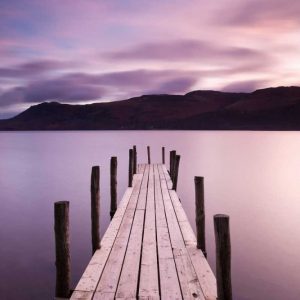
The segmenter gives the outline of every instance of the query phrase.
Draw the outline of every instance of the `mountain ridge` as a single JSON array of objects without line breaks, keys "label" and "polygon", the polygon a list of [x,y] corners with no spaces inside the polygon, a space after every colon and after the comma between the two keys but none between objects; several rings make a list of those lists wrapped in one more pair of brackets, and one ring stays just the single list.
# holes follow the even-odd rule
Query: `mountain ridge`
[{"label": "mountain ridge", "polygon": [[183,95],[160,94],[156,95],[145,95],[124,100],[81,105],[63,104],[56,102],[45,102],[32,106],[12,119],[0,120],[0,130],[149,130],[153,129],[162,130],[270,130],[300,130],[300,87],[292,86],[261,89],[250,93],[234,93],[209,90],[202,90],[192,91]]}]

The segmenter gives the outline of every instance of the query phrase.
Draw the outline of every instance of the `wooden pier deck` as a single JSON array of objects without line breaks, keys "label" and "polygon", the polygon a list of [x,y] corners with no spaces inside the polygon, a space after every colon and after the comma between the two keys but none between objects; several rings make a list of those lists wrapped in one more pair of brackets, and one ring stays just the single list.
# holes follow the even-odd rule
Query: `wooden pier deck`
[{"label": "wooden pier deck", "polygon": [[111,299],[200,299],[210,300],[217,299],[216,279],[204,255],[197,247],[196,238],[176,193],[172,188],[172,183],[165,165],[159,164],[140,164],[137,172],[134,176],[133,187],[127,189],[111,222],[101,242],[101,249],[96,251],[72,294],[71,299],[96,299],[100,300]]}]

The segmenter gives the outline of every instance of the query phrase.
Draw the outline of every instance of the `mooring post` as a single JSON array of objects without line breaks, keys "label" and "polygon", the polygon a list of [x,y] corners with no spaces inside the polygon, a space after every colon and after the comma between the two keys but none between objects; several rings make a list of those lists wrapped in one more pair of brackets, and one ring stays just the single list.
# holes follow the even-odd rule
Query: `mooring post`
[{"label": "mooring post", "polygon": [[133,174],[137,174],[137,152],[136,145],[134,145],[133,148]]},{"label": "mooring post", "polygon": [[131,187],[132,187],[133,173],[133,149],[129,149],[129,169],[128,182],[128,186]]},{"label": "mooring post", "polygon": [[176,152],[177,151],[174,150],[170,151],[170,169],[169,171],[171,180],[173,181],[174,164],[176,153]]},{"label": "mooring post", "polygon": [[219,214],[214,216],[214,225],[216,248],[216,262],[217,284],[217,288],[218,300],[232,300],[231,272],[231,245],[230,238],[229,219],[228,215]]},{"label": "mooring post", "polygon": [[165,147],[162,147],[162,164],[165,164]]},{"label": "mooring post", "polygon": [[205,216],[204,195],[204,178],[202,177],[196,176],[194,177],[195,189],[195,204],[196,212],[195,210],[196,221],[197,243],[197,248],[202,250],[203,253],[206,258],[207,256],[206,248],[205,235]]},{"label": "mooring post", "polygon": [[56,261],[56,289],[55,296],[62,298],[69,298],[70,294],[70,283],[71,279],[70,272],[70,252],[69,229],[69,202],[67,201],[54,202],[54,214],[55,224],[54,228],[55,234]]},{"label": "mooring post", "polygon": [[171,179],[171,174],[172,164],[173,154],[173,150],[169,152],[169,173]]},{"label": "mooring post", "polygon": [[92,249],[93,253],[98,249],[100,248],[100,244],[99,225],[99,220],[100,198],[100,167],[98,166],[94,166],[92,167],[91,178],[91,221],[92,245]]},{"label": "mooring post", "polygon": [[117,157],[111,157],[110,164],[110,178],[111,204],[110,213],[111,219],[112,219],[117,209]]},{"label": "mooring post", "polygon": [[180,155],[176,155],[175,158],[174,166],[173,183],[172,189],[176,191],[177,189],[178,175],[179,171]]},{"label": "mooring post", "polygon": [[148,160],[148,164],[151,164],[150,149],[150,146],[147,146],[147,152]]},{"label": "mooring post", "polygon": [[173,160],[172,167],[172,178],[171,178],[173,182],[174,180],[174,178],[176,170],[176,155],[177,155],[175,150],[174,150],[173,154],[173,158],[172,162]]}]

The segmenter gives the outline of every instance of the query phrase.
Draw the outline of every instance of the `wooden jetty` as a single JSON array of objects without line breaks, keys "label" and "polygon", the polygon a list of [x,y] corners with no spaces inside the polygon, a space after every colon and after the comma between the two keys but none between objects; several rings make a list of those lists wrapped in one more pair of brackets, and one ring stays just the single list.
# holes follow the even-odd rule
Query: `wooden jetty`
[{"label": "wooden jetty", "polygon": [[181,204],[166,167],[164,164],[138,164],[137,173],[133,175],[132,186],[127,189],[115,213],[107,230],[100,243],[100,249],[97,249],[71,296],[71,299],[93,299],[97,300],[114,299],[193,299],[210,300],[217,299],[217,286],[215,277],[202,251],[197,248],[197,240]]}]

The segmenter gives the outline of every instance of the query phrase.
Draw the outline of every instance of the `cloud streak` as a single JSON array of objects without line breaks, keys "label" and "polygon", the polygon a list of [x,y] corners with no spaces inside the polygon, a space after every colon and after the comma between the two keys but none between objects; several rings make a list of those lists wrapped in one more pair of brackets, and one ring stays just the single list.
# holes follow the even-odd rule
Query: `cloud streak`
[{"label": "cloud streak", "polygon": [[[293,27],[297,27],[300,25],[300,21],[299,17],[300,13],[300,2],[298,1],[274,0],[263,1],[253,0],[248,1],[242,1],[229,13],[225,19],[220,19],[223,23],[235,26],[255,26],[259,25],[261,26],[272,25],[277,28],[286,29]],[[224,11],[228,12],[228,9],[223,8]]]},{"label": "cloud streak", "polygon": [[[198,79],[198,74],[195,72],[184,72],[176,70],[157,71],[151,70],[132,70],[134,71],[117,72],[98,74],[73,73],[65,75],[55,79],[41,80],[37,80],[30,82],[27,86],[13,88],[3,92],[0,96],[0,106],[5,106],[18,103],[37,103],[45,101],[75,102],[82,101],[101,101],[102,97],[107,97],[107,100],[111,100],[115,89],[118,88],[118,96],[123,96],[123,99],[135,96],[139,93],[141,94],[151,92],[167,93],[188,92]],[[121,100],[117,98],[113,100]]]},{"label": "cloud streak", "polygon": [[249,60],[264,60],[269,59],[268,55],[260,51],[245,47],[227,47],[221,46],[205,41],[181,39],[183,40],[176,40],[165,42],[148,43],[134,47],[128,50],[120,51],[104,54],[105,57],[114,60],[147,60],[170,61],[186,61],[190,60],[195,61],[212,60],[216,61]]},{"label": "cloud streak", "polygon": [[49,73],[49,72],[57,70],[61,70],[71,66],[71,63],[53,60],[42,60],[38,61],[32,61],[14,66],[10,67],[4,67],[0,68],[0,78],[25,78],[37,76]]}]

